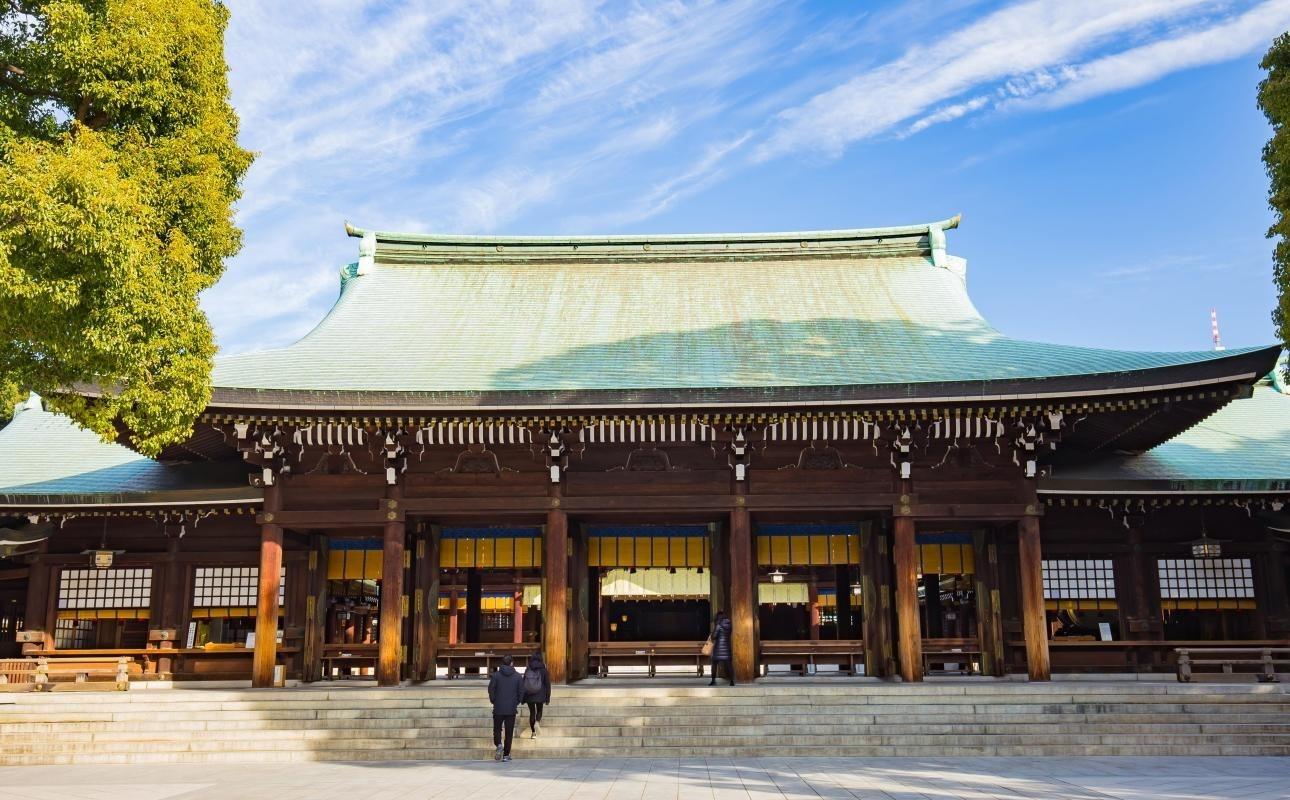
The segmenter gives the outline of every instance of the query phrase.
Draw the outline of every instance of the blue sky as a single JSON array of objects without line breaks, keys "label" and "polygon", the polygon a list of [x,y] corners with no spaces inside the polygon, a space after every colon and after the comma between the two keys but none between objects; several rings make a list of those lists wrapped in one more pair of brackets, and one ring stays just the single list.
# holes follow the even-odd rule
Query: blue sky
[{"label": "blue sky", "polygon": [[1270,343],[1272,296],[1266,183],[1258,153],[1270,132],[1255,105],[1259,57],[1276,34],[1290,28],[1290,0],[1082,0],[846,2],[598,2],[590,0],[269,3],[233,0],[226,48],[244,145],[259,152],[238,211],[246,245],[204,300],[224,353],[282,346],[305,334],[336,299],[338,266],[356,259],[357,241],[344,236],[343,221],[381,230],[517,234],[803,230],[912,224],[964,213],[964,225],[948,235],[950,252],[968,258],[968,290],[989,321],[1016,338],[1131,349],[1208,349],[1210,307],[1217,307],[1228,347]]}]

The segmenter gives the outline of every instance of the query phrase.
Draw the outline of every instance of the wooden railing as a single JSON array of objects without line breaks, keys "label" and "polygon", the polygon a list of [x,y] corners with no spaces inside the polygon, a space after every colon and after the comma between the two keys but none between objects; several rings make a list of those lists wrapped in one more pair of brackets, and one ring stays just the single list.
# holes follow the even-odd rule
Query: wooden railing
[{"label": "wooden railing", "polygon": [[[922,641],[922,657],[925,674],[972,674],[978,671],[973,664],[980,661],[981,653],[979,638],[927,638]],[[939,665],[939,669],[933,669],[933,665]]]},{"label": "wooden railing", "polygon": [[529,643],[466,643],[448,644],[440,643],[437,649],[437,663],[446,667],[450,679],[458,677],[463,669],[481,669],[485,675],[499,665],[505,656],[511,656],[517,668],[522,668],[529,656],[538,650],[540,646]]},{"label": "wooden railing", "polygon": [[692,666],[698,676],[704,675],[704,666],[711,658],[702,654],[703,641],[657,641],[653,642],[593,642],[589,644],[590,672],[601,677],[607,677],[610,666],[645,666],[649,677],[655,677],[658,666]]},{"label": "wooden railing", "polygon": [[1238,667],[1241,672],[1255,674],[1260,682],[1279,682],[1277,667],[1290,667],[1290,648],[1253,648],[1231,647],[1225,648],[1210,647],[1206,648],[1179,648],[1175,649],[1177,678],[1179,682],[1191,682],[1196,672],[1210,672],[1217,668],[1220,674],[1233,675]]},{"label": "wooden railing", "polygon": [[19,659],[6,659],[0,660],[0,683],[10,687],[24,687],[29,688],[33,685],[37,663],[35,659],[23,658]]},{"label": "wooden railing", "polygon": [[[1172,673],[1176,671],[1176,649],[1237,648],[1290,648],[1290,640],[1230,640],[1206,641],[1184,640],[1123,640],[1109,641],[1058,638],[1048,641],[1053,672],[1085,673]],[[1013,640],[1008,642],[1010,669],[1017,670],[1024,662],[1024,641]]]},{"label": "wooden railing", "polygon": [[814,674],[819,664],[835,665],[846,670],[849,675],[858,675],[858,667],[864,663],[864,649],[862,640],[804,640],[798,641],[766,640],[761,642],[761,654],[760,661],[763,675],[769,674],[769,667],[773,665],[789,665],[790,671],[800,674]]}]

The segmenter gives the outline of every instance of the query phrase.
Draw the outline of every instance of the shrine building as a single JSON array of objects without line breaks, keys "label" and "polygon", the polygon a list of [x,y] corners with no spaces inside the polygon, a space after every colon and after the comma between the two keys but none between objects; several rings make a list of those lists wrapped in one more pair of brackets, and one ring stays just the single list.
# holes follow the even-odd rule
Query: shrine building
[{"label": "shrine building", "polygon": [[342,269],[336,305],[305,338],[284,348],[217,358],[212,399],[187,439],[153,460],[82,430],[32,396],[0,432],[0,656],[128,655],[135,680],[251,679],[253,685],[371,676],[381,685],[457,676],[541,649],[555,681],[574,681],[619,670],[704,670],[700,648],[719,609],[732,616],[734,669],[742,682],[785,671],[920,679],[934,673],[983,675],[1171,671],[1174,647],[1207,644],[1286,645],[1290,634],[1286,541],[1290,514],[1290,402],[1274,375],[1280,347],[1188,352],[1111,351],[1013,339],[992,328],[970,301],[966,262],[946,251],[957,218],[906,227],[760,234],[555,237],[441,236],[346,230],[359,241],[358,260]]}]

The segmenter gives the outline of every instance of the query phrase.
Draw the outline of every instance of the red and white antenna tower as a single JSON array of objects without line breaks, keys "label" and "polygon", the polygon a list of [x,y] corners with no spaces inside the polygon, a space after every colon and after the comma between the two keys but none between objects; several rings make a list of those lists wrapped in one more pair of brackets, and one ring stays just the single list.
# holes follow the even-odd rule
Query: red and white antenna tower
[{"label": "red and white antenna tower", "polygon": [[1220,334],[1217,311],[1216,309],[1211,309],[1210,313],[1211,321],[1211,328],[1214,351],[1224,351],[1225,349],[1222,343]]}]

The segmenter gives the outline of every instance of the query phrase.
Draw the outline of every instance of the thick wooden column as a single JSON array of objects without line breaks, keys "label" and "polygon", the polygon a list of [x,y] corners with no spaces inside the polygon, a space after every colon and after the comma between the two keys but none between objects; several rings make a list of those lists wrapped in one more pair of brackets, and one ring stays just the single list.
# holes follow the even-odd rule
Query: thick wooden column
[{"label": "thick wooden column", "polygon": [[1051,671],[1049,655],[1048,637],[1042,580],[1042,559],[1039,520],[1038,516],[1026,516],[1019,522],[1019,568],[1023,631],[1026,650],[1028,675],[1032,681],[1049,681]]},{"label": "thick wooden column", "polygon": [[322,649],[325,641],[327,609],[328,605],[327,578],[329,555],[329,542],[326,536],[314,533],[310,535],[310,548],[306,565],[306,600],[304,633],[302,651],[302,681],[314,682],[323,679]]},{"label": "thick wooden column", "polygon": [[[397,515],[397,519],[386,522],[384,527],[382,573],[380,596],[380,616],[378,649],[377,682],[379,686],[397,686],[401,678],[400,669],[403,658],[402,634],[405,549],[405,524],[401,515]],[[395,513],[402,494],[398,485],[387,487],[385,507]]]},{"label": "thick wooden column", "polygon": [[277,638],[282,559],[283,532],[280,525],[274,523],[274,515],[281,510],[281,485],[277,483],[264,488],[263,522],[261,526],[261,547],[258,578],[258,597],[252,675],[252,686],[256,688],[272,688],[277,657]]},{"label": "thick wooden column", "polygon": [[888,678],[895,673],[892,642],[890,566],[887,531],[875,523],[866,523],[861,531],[862,636],[865,654],[865,676]]},{"label": "thick wooden column", "polygon": [[[729,542],[730,548],[730,614],[733,627],[732,636],[732,663],[737,682],[751,682],[756,678],[758,670],[756,631],[756,619],[757,605],[754,554],[749,511],[741,503],[730,514]],[[740,494],[735,501],[740,502],[745,498]]]},{"label": "thick wooden column", "polygon": [[1286,581],[1286,559],[1287,545],[1269,531],[1265,531],[1265,539],[1268,546],[1267,557],[1255,560],[1256,566],[1254,578],[1257,604],[1265,630],[1264,635],[1269,638],[1284,638],[1290,631],[1290,593]]},{"label": "thick wooden column", "polygon": [[894,518],[894,575],[897,628],[897,648],[900,674],[903,680],[909,682],[921,681],[923,677],[922,648],[917,591],[918,551],[915,539],[915,523],[912,517],[899,516]]},{"label": "thick wooden column", "polygon": [[21,637],[23,653],[55,648],[55,617],[52,609],[55,604],[57,589],[53,585],[53,568],[44,555],[48,552],[49,539],[38,543],[37,554],[30,557],[29,561],[26,603],[23,616],[23,633],[29,635]]},{"label": "thick wooden column", "polygon": [[978,638],[982,653],[982,674],[990,676],[1000,677],[1006,674],[1004,662],[1002,624],[998,575],[998,553],[994,530],[979,530],[973,533],[975,572],[974,576],[978,625]]},{"label": "thick wooden column", "polygon": [[568,592],[568,524],[566,512],[554,507],[548,513],[546,528],[543,537],[542,641],[548,672],[552,682],[563,683],[569,680],[568,657],[569,653],[568,622],[569,597]]},{"label": "thick wooden column", "polygon": [[1128,526],[1127,536],[1128,552],[1113,558],[1113,567],[1121,624],[1121,637],[1125,639],[1142,640],[1159,640],[1163,638],[1163,613],[1161,609],[1156,558],[1146,551],[1144,544],[1144,516],[1131,515],[1127,518]]},{"label": "thick wooden column", "polygon": [[589,610],[590,604],[588,550],[585,530],[580,526],[576,534],[569,537],[569,603],[568,626],[569,651],[567,673],[567,679],[570,683],[587,678],[589,656]]},{"label": "thick wooden column", "polygon": [[414,615],[412,629],[412,658],[411,679],[415,681],[434,680],[437,676],[438,606],[439,592],[441,539],[439,525],[423,526],[417,535],[413,564],[414,600]]},{"label": "thick wooden column", "polygon": [[730,556],[728,526],[719,524],[711,524],[709,528],[709,587],[710,617],[714,619],[718,611],[729,612],[730,602],[729,598],[730,588]]}]

